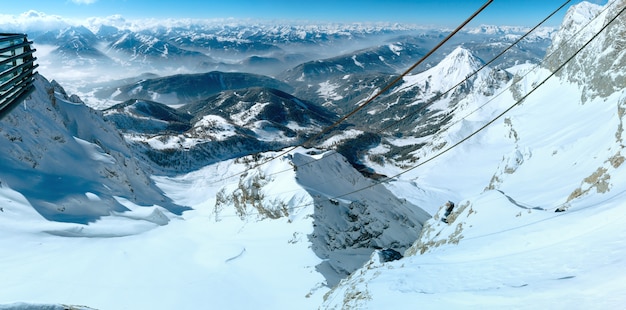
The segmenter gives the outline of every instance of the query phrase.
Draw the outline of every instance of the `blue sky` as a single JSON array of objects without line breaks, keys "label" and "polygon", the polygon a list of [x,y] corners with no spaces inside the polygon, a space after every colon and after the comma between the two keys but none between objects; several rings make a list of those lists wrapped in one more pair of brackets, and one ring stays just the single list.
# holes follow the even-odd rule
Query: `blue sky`
[{"label": "blue sky", "polygon": [[[27,1],[2,1],[2,14],[17,15],[32,10],[52,15],[57,15],[67,18],[105,17],[118,14],[127,19],[154,18],[204,18],[208,19],[225,18],[274,20],[297,20],[333,22],[395,22],[430,25],[456,26],[487,1],[485,0],[308,0],[223,0],[217,1],[203,0],[29,0]],[[495,0],[485,12],[477,18],[476,23],[503,25],[534,25],[553,10],[562,4],[565,0]],[[564,15],[564,10],[557,18],[548,24],[557,26]],[[607,0],[592,0],[591,2],[604,4]],[[569,2],[574,4],[582,1],[578,0]]]}]

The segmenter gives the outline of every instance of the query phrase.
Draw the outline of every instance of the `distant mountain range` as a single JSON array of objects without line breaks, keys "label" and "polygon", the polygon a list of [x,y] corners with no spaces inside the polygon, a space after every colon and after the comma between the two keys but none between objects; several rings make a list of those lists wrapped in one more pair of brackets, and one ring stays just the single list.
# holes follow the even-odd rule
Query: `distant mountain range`
[{"label": "distant mountain range", "polygon": [[[140,27],[136,25],[130,27],[102,24],[82,26],[59,24],[47,29],[20,29],[15,31],[27,32],[36,45],[43,46],[49,53],[41,56],[44,64],[42,71],[54,72],[58,68],[83,66],[85,70],[104,72],[116,72],[125,76],[146,72],[156,72],[162,74],[168,72],[193,73],[217,70],[257,73],[275,76],[287,70],[310,61],[331,58],[325,62],[331,64],[341,60],[332,58],[349,53],[356,56],[362,64],[376,65],[368,70],[398,71],[438,42],[449,30],[392,24],[283,25],[232,23],[226,25],[199,22],[166,26]],[[471,41],[472,48],[481,58],[490,53],[488,47],[512,40],[529,29],[522,27],[482,26],[462,32],[453,45]],[[510,55],[507,63],[539,60],[554,32],[554,28],[543,28]],[[389,44],[404,45],[404,55],[388,50]],[[359,49],[366,49],[359,52],[351,52]],[[12,25],[6,25],[9,32]]]},{"label": "distant mountain range", "polygon": [[97,92],[97,96],[108,98],[119,101],[123,101],[131,99],[139,99],[155,101],[170,105],[184,105],[195,101],[204,99],[225,90],[229,90],[242,89],[252,87],[267,87],[289,92],[294,89],[286,83],[267,76],[245,73],[235,73],[213,71],[208,73],[190,74],[184,74],[157,78],[143,79],[134,83],[126,84],[101,89]]}]

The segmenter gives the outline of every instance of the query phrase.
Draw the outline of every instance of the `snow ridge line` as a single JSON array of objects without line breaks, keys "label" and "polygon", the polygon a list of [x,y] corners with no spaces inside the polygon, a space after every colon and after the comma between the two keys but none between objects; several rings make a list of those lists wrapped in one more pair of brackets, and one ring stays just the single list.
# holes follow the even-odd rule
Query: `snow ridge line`
[{"label": "snow ridge line", "polygon": [[565,7],[572,0],[567,0],[559,7],[523,35],[489,61],[484,64],[478,69],[469,75],[464,79],[456,84],[446,91],[437,95],[431,99],[430,99],[428,103],[401,118],[400,119],[377,131],[377,134],[379,134],[386,130],[399,124],[403,121],[408,118],[416,115],[424,110],[433,104],[439,99],[445,96],[458,87],[466,82],[501,57],[507,52],[519,43],[537,29],[548,20],[553,17],[556,13]]},{"label": "snow ridge line", "polygon": [[[445,92],[436,96],[433,100],[440,98],[452,91],[457,87],[465,82],[502,56],[508,51],[527,37],[544,23],[552,17],[559,11],[567,5],[572,0],[568,0],[549,15],[493,58],[463,80],[452,87]],[[449,125],[449,127],[465,119],[474,113],[478,111],[517,84],[511,84],[477,108],[463,117]],[[243,171],[241,174],[246,173],[292,151],[299,146],[297,146],[270,158],[265,161]],[[417,109],[403,118],[378,131],[377,134],[381,133],[385,130],[399,123],[403,120],[420,112],[432,104],[428,104],[423,108]],[[545,61],[544,59],[542,62],[536,65],[521,76],[522,79],[540,67]],[[327,157],[322,157],[294,167],[295,168],[303,167],[324,159]],[[272,176],[291,171],[291,168],[278,171],[267,175],[268,176]],[[588,23],[575,34],[571,37],[573,38],[577,37],[595,18]],[[551,53],[544,58],[548,58],[562,48],[565,44],[562,44]],[[223,181],[237,175],[232,175],[221,179],[215,183]],[[274,195],[279,196],[285,193],[281,192]],[[310,204],[299,207],[302,208],[309,206]],[[333,152],[332,155],[336,155],[339,153]],[[608,9],[609,5],[604,10]]]}]

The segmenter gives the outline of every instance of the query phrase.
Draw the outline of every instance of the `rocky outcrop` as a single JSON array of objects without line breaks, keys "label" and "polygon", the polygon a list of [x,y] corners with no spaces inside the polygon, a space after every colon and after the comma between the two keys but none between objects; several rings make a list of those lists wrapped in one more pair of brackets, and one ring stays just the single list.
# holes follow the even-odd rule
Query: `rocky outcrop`
[{"label": "rocky outcrop", "polygon": [[[558,74],[583,87],[584,101],[598,96],[605,97],[614,92],[623,88],[626,83],[626,73],[623,69],[626,65],[626,25],[624,21],[625,16],[620,16],[603,32],[586,47],[566,66]],[[570,57],[607,24],[618,15],[621,10],[626,6],[626,1],[622,0],[610,1],[605,8],[585,1],[569,9],[561,27],[555,37],[545,59],[546,65],[549,69],[554,70]]]},{"label": "rocky outcrop", "polygon": [[111,124],[104,121],[102,114],[86,106],[67,94],[58,84],[50,82],[38,75],[34,84],[36,88],[31,97],[0,121],[0,146],[3,150],[0,162],[0,179],[11,188],[21,193],[36,210],[48,220],[68,222],[87,223],[109,214],[129,210],[119,202],[120,196],[138,205],[149,206],[158,205],[178,214],[189,208],[176,205],[159,190],[150,178],[151,170],[134,152]]}]

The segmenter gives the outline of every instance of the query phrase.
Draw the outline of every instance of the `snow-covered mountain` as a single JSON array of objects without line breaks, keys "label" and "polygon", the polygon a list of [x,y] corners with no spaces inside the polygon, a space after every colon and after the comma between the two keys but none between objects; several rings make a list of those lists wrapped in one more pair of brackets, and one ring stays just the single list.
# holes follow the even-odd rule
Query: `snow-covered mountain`
[{"label": "snow-covered mountain", "polygon": [[[10,31],[27,32],[39,50],[40,72],[65,84],[67,88],[82,95],[87,103],[95,106],[87,92],[79,92],[79,87],[109,80],[132,77],[147,72],[168,75],[179,73],[198,73],[210,71],[245,72],[275,76],[282,75],[287,81],[296,80],[300,71],[336,74],[332,76],[323,74],[315,83],[324,82],[342,72],[358,73],[362,68],[369,72],[397,73],[407,67],[436,44],[450,30],[399,24],[287,24],[192,20],[169,21],[127,21],[122,18],[94,19],[81,23],[66,21],[57,16],[50,16],[37,12],[30,12],[18,18],[7,16],[0,20],[0,28]],[[470,29],[461,33],[452,41],[454,46],[466,41],[479,57],[494,56],[493,51],[523,34],[528,28],[480,26],[481,29],[498,29],[498,31],[479,31]],[[545,28],[525,41],[502,61],[508,65],[518,62],[537,61],[549,43],[551,34],[550,29]],[[436,64],[442,55],[435,55],[420,70]],[[332,69],[339,65],[345,69]],[[292,73],[282,74],[287,69]],[[314,63],[322,59],[324,63]],[[51,26],[41,28],[42,24]]]},{"label": "snow-covered mountain", "polygon": [[[420,148],[431,136],[450,123],[455,113],[465,107],[495,94],[496,90],[504,86],[511,78],[511,74],[504,70],[494,69],[490,66],[484,67],[485,63],[464,47],[457,47],[436,65],[422,72],[405,76],[400,82],[387,93],[383,94],[349,119],[347,126],[353,130],[353,134],[346,135],[341,127],[328,134],[334,148],[349,159],[356,167],[363,168],[363,162],[368,157],[402,162],[413,156],[409,154]],[[323,105],[345,114],[356,104],[362,104],[380,88],[384,86],[383,81],[390,82],[395,75],[371,75],[376,77],[377,84],[360,80],[356,87],[346,85],[344,91],[348,92],[355,89],[362,93],[359,101],[355,102],[357,98],[352,98],[338,106],[344,98],[338,95],[337,85],[328,85],[329,102]],[[345,80],[356,80],[364,75],[344,76]],[[372,146],[379,146],[375,154],[367,154]],[[412,141],[409,143],[397,142],[399,136],[401,141]]]},{"label": "snow-covered mountain", "polygon": [[[377,255],[328,294],[322,309],[396,307],[417,304],[425,308],[508,308],[527,309],[539,307],[553,308],[620,307],[624,300],[621,296],[626,278],[622,257],[626,251],[623,240],[626,232],[620,223],[624,197],[623,144],[623,108],[626,96],[623,87],[609,88],[593,76],[598,75],[620,77],[624,66],[604,66],[607,51],[622,52],[617,46],[623,27],[621,16],[556,77],[549,78],[558,61],[550,57],[542,68],[526,68],[517,72],[509,87],[491,101],[475,102],[453,119],[453,125],[442,130],[415,154],[419,162],[432,161],[404,174],[393,187],[400,196],[406,188],[403,182],[415,182],[418,187],[446,189],[455,206],[450,213],[442,200],[439,209],[425,225],[420,237],[398,262],[382,263]],[[625,1],[613,1],[603,8],[586,3],[570,8],[560,31],[551,51],[571,55],[624,8]],[[483,131],[438,158],[433,158],[484,125],[541,83],[541,87]],[[576,32],[568,27],[578,25]]]},{"label": "snow-covered mountain", "polygon": [[[383,78],[381,74],[393,75],[401,73],[417,61],[433,47],[440,39],[441,34],[432,34],[401,37],[400,40],[330,58],[306,62],[284,72],[278,76],[296,88],[295,92],[297,96],[328,105],[332,105],[341,110],[352,106],[360,100],[357,94],[365,94],[385,86],[390,81]],[[511,44],[519,35],[515,36],[513,40],[505,38],[497,38],[486,35],[460,35],[451,45],[436,53],[425,62],[414,70],[415,73],[423,72],[440,63],[459,46],[463,47],[476,57],[490,60]],[[493,68],[504,69],[517,64],[530,63],[536,63],[541,60],[550,41],[545,39],[539,41],[525,40],[502,57],[492,63]],[[357,93],[353,92],[355,84],[364,87],[359,87]]]},{"label": "snow-covered mountain", "polygon": [[[333,122],[337,116],[316,104],[304,101],[277,89],[262,87],[251,87],[234,90],[224,91],[202,100],[174,109],[157,102],[135,99],[114,106],[104,111],[105,119],[112,121],[118,129],[122,131],[128,140],[141,147],[146,155],[161,167],[169,171],[181,172],[195,170],[214,162],[245,155],[297,145],[309,136],[316,133]],[[206,88],[198,88],[210,92],[213,86],[207,84]],[[222,77],[222,87],[227,84]]]},{"label": "snow-covered mountain", "polygon": [[287,71],[280,77],[290,83],[300,82],[307,84],[326,81],[334,77],[342,77],[348,74],[361,74],[366,72],[389,73],[395,73],[411,65],[427,52],[425,45],[410,44],[401,42],[398,42],[354,52],[348,55],[343,55],[327,59],[314,61],[305,63]]},{"label": "snow-covered mountain", "polygon": [[[463,47],[458,47],[443,58],[441,62],[429,69],[419,73],[405,76],[399,85],[389,93],[366,108],[358,122],[374,129],[381,129],[385,128],[387,133],[401,133],[408,136],[424,137],[435,132],[449,121],[449,117],[458,108],[479,97],[492,95],[508,81],[511,75],[504,70],[494,69],[490,66],[484,67],[485,62]],[[377,115],[377,120],[367,119],[370,115]],[[397,124],[398,119],[403,119],[402,124]]]},{"label": "snow-covered mountain", "polygon": [[178,66],[193,68],[205,66],[209,67],[217,62],[203,53],[180,48],[175,45],[162,40],[150,34],[140,33],[135,33],[128,31],[105,36],[115,41],[106,44],[105,53],[124,66],[136,66],[138,62],[140,64],[157,66],[159,64],[167,61],[168,65],[175,69]]},{"label": "snow-covered mountain", "polygon": [[97,47],[99,40],[90,30],[82,26],[70,27],[59,30],[50,30],[36,36],[36,44],[55,46],[48,54],[44,56],[44,64],[47,63],[61,64],[68,67],[82,67],[89,68],[106,67],[115,64],[106,54],[101,51]]}]

